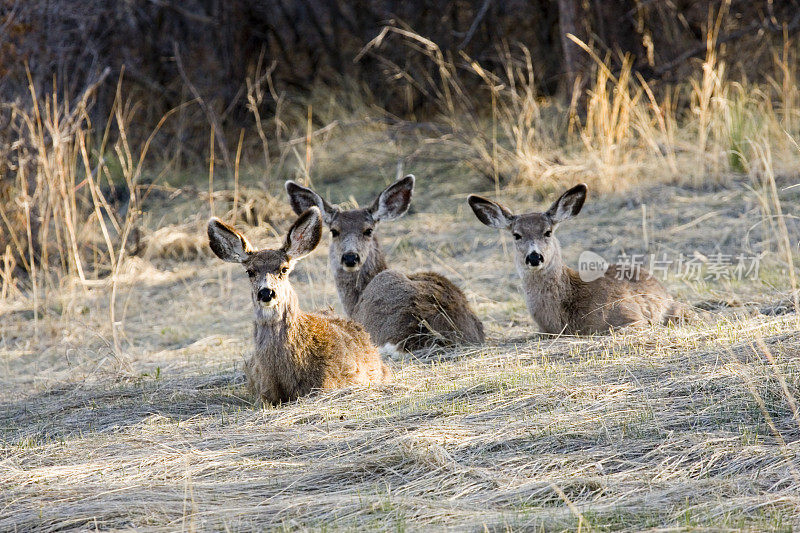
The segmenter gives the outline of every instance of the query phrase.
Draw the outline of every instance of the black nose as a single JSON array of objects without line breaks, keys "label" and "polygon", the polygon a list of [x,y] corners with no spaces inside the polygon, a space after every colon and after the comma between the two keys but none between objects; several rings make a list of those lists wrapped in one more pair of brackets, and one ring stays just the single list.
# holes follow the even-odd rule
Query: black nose
[{"label": "black nose", "polygon": [[533,251],[526,256],[525,261],[529,266],[534,267],[540,265],[543,261],[543,257],[539,252]]},{"label": "black nose", "polygon": [[262,288],[258,291],[257,296],[259,301],[266,303],[270,301],[277,296],[274,290],[267,288]]},{"label": "black nose", "polygon": [[344,265],[348,267],[352,267],[356,266],[359,262],[359,255],[355,253],[347,253],[342,256],[342,261]]}]

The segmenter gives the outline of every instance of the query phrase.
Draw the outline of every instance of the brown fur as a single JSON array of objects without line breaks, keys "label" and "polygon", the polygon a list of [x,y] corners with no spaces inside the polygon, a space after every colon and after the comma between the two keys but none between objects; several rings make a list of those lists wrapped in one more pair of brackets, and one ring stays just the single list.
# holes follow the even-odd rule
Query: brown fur
[{"label": "brown fur", "polygon": [[[302,214],[289,231],[282,249],[255,251],[243,236],[217,219],[211,219],[208,230],[211,249],[223,260],[240,263],[246,268],[251,280],[252,296],[255,309],[254,333],[255,349],[245,366],[248,383],[253,392],[266,402],[277,403],[295,399],[317,389],[327,389],[381,382],[389,379],[390,371],[383,363],[367,332],[357,323],[346,319],[302,312],[288,277],[296,261],[311,252],[319,242],[321,235],[321,216],[315,208]],[[260,295],[263,290],[272,290],[274,296],[265,303]]]},{"label": "brown fur", "polygon": [[[325,223],[330,228],[332,236],[329,259],[339,295],[346,313],[363,324],[374,342],[379,345],[390,343],[401,349],[414,350],[434,344],[480,343],[484,341],[483,325],[471,309],[464,293],[448,279],[436,273],[424,272],[407,275],[388,268],[385,257],[374,232],[377,222],[391,220],[404,214],[410,202],[414,181],[413,176],[408,176],[386,189],[369,208],[342,211],[332,206],[313,191],[288,181],[287,190],[293,207],[297,213],[315,204],[323,211]],[[353,254],[358,257],[357,265],[349,267],[344,262],[345,254]]]},{"label": "brown fur", "polygon": [[375,276],[361,294],[352,314],[354,319],[364,324],[377,344],[391,343],[401,349],[416,350],[433,344],[480,343],[484,341],[483,325],[471,310],[463,292],[445,277],[433,272],[422,272],[406,275],[394,270],[386,269]]},{"label": "brown fur", "polygon": [[255,349],[245,366],[248,383],[253,392],[266,402],[277,403],[291,400],[306,395],[314,389],[332,389],[355,385],[364,385],[384,382],[390,378],[390,371],[382,362],[366,331],[358,324],[350,320],[302,312],[294,310],[286,320],[278,323],[267,324],[256,322],[254,326]]},{"label": "brown fur", "polygon": [[[682,307],[674,301],[660,283],[646,272],[640,272],[632,275],[620,266],[611,264],[604,276],[590,282],[584,282],[575,270],[562,265],[561,273],[551,276],[528,270],[521,278],[527,306],[532,317],[544,332],[554,334],[565,333],[570,335],[601,333],[620,327],[649,324],[662,324],[682,318]],[[624,274],[626,279],[617,279],[618,272]]]},{"label": "brown fur", "polygon": [[686,314],[685,308],[673,300],[661,284],[646,272],[611,264],[603,276],[590,282],[583,281],[577,272],[564,264],[558,240],[553,233],[558,223],[577,215],[585,201],[586,185],[579,185],[568,191],[552,205],[547,212],[515,215],[501,205],[475,195],[469,196],[469,203],[478,218],[487,225],[508,230],[513,234],[515,245],[514,261],[521,279],[528,309],[532,317],[545,333],[588,334],[606,332],[614,328],[647,324],[663,324],[683,318]]}]

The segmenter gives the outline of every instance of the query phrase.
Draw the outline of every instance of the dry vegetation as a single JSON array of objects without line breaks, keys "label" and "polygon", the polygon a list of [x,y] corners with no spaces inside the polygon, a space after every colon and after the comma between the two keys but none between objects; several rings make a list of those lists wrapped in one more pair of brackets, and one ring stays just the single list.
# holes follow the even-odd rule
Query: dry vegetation
[{"label": "dry vegetation", "polygon": [[[0,529],[125,528],[240,530],[267,527],[294,529],[416,529],[430,527],[461,529],[618,529],[715,527],[789,530],[797,526],[800,422],[794,402],[800,386],[800,324],[796,313],[762,315],[785,294],[775,290],[780,274],[765,268],[761,280],[742,284],[669,282],[672,289],[689,302],[737,298],[744,307],[716,312],[703,321],[675,329],[656,328],[593,338],[538,337],[529,323],[511,265],[492,232],[483,231],[459,205],[465,194],[455,192],[426,200],[439,186],[433,178],[421,184],[416,211],[381,233],[394,260],[403,269],[426,267],[451,275],[465,288],[489,327],[490,340],[486,348],[419,354],[394,363],[397,375],[393,386],[319,394],[281,407],[256,406],[243,385],[242,361],[250,346],[250,302],[244,272],[210,259],[168,263],[162,269],[134,259],[118,283],[121,353],[114,352],[104,288],[50,294],[35,327],[30,307],[5,314],[2,324],[2,506]],[[640,210],[628,203],[669,197],[651,206],[653,241],[688,253],[714,246],[721,228],[731,229],[720,249],[733,252],[759,213],[755,196],[740,180],[719,191],[700,193],[677,186],[645,187],[633,199],[613,194],[598,198],[561,235],[572,262],[587,241],[595,250],[641,247]],[[324,250],[319,250],[293,276],[305,308],[338,305]],[[172,206],[178,216],[203,207],[188,202]],[[709,212],[717,212],[702,225],[679,230]],[[252,232],[257,243],[272,242],[263,232]],[[530,201],[520,195],[507,200],[521,205]],[[441,230],[426,238],[432,224]]]},{"label": "dry vegetation", "polygon": [[[566,107],[537,93],[527,52],[509,53],[503,78],[463,56],[466,73],[417,34],[396,34],[370,44],[376,48],[396,37],[425,50],[437,70],[438,116],[426,124],[389,120],[353,91],[343,95],[323,91],[262,121],[264,150],[249,162],[237,149],[227,169],[214,153],[209,172],[180,173],[146,164],[150,140],[130,141],[125,132],[140,108],[118,91],[105,134],[98,136],[87,111],[90,92],[75,107],[31,93],[36,106],[13,108],[16,141],[5,153],[16,178],[3,195],[0,326],[0,530],[120,529],[187,530],[313,529],[630,530],[738,529],[787,531],[800,528],[800,318],[797,287],[800,189],[800,94],[795,43],[776,50],[767,85],[731,80],[713,45],[689,82],[658,92],[624,65],[614,73],[600,56],[586,96]],[[243,271],[209,258],[202,227],[211,213],[235,221],[259,246],[273,243],[292,217],[280,190],[283,178],[307,179],[334,201],[364,203],[402,172],[416,173],[419,187],[409,215],[379,230],[392,263],[405,270],[434,269],[464,287],[491,337],[485,347],[410,354],[393,362],[396,377],[392,386],[321,393],[278,407],[255,404],[243,383],[242,362],[251,344],[251,301]],[[687,280],[672,274],[665,283],[679,298],[709,311],[683,327],[622,331],[600,338],[539,336],[528,317],[503,237],[478,224],[464,202],[471,191],[495,196],[517,209],[541,207],[551,191],[585,180],[593,192],[582,214],[559,231],[569,265],[587,248],[613,260],[620,252],[694,257],[707,266],[714,254],[758,256],[761,268],[756,278]],[[323,246],[297,268],[292,280],[306,310],[338,305]],[[475,75],[485,88],[475,95],[460,80]],[[305,127],[310,110],[323,127]]]}]

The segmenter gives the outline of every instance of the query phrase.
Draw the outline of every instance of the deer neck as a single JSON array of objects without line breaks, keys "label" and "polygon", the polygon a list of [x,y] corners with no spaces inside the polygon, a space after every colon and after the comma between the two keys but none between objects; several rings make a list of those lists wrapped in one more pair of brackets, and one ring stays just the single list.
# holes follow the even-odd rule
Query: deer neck
[{"label": "deer neck", "polygon": [[527,306],[530,314],[544,332],[556,334],[560,333],[566,325],[566,314],[563,303],[569,300],[571,288],[569,275],[562,258],[560,248],[556,243],[555,251],[550,261],[541,269],[536,270],[528,267],[524,262],[524,258],[516,258],[516,267],[521,278]]},{"label": "deer neck", "polygon": [[334,255],[332,249],[329,258],[331,268],[334,273],[337,291],[346,314],[351,317],[363,292],[375,276],[388,268],[382,249],[376,240],[375,240],[362,266],[356,271],[348,271],[343,268],[339,257]]},{"label": "deer neck", "polygon": [[256,307],[256,318],[254,322],[254,338],[257,356],[278,366],[288,365],[293,362],[303,352],[298,343],[301,313],[296,293],[290,288],[286,293],[285,301],[277,304],[274,308],[267,311]]}]

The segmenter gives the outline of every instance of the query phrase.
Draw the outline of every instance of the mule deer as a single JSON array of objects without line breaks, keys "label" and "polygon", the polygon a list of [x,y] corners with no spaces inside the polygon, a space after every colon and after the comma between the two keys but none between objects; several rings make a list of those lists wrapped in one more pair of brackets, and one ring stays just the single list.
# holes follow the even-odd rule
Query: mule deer
[{"label": "mule deer", "polygon": [[683,317],[684,308],[673,300],[657,280],[640,269],[624,268],[620,265],[610,265],[603,276],[589,282],[582,280],[578,272],[564,265],[558,240],[553,233],[558,224],[577,215],[583,206],[587,192],[587,185],[580,184],[565,192],[546,212],[515,215],[505,207],[488,199],[475,195],[468,196],[468,202],[478,219],[487,226],[508,230],[513,236],[515,245],[514,258],[517,271],[521,279],[529,313],[543,331],[547,333],[587,334],[607,331],[612,328],[647,323],[663,323]]},{"label": "mule deer", "polygon": [[254,328],[255,350],[251,358],[246,362],[245,369],[251,390],[266,402],[275,403],[291,400],[308,393],[313,389],[325,389],[357,384],[379,383],[389,378],[389,370],[383,363],[377,350],[370,342],[368,335],[360,325],[350,320],[301,312],[296,294],[288,278],[296,262],[313,251],[321,240],[322,230],[321,213],[316,207],[303,212],[290,229],[282,248],[256,251],[242,235],[215,217],[208,222],[208,234],[211,248],[221,260],[242,264],[249,275],[255,312]]},{"label": "mule deer", "polygon": [[484,339],[483,325],[472,311],[463,292],[445,277],[433,272],[423,272],[406,275],[388,268],[385,257],[375,233],[376,226],[381,222],[393,220],[405,214],[410,205],[415,179],[413,175],[408,175],[385,189],[368,208],[341,210],[332,206],[317,193],[292,181],[286,181],[286,187],[292,207],[298,213],[312,206],[318,206],[332,235],[329,259],[339,296],[347,315],[363,324],[374,342],[380,346],[389,343],[400,349],[413,350],[433,344],[470,343],[482,343]]}]

